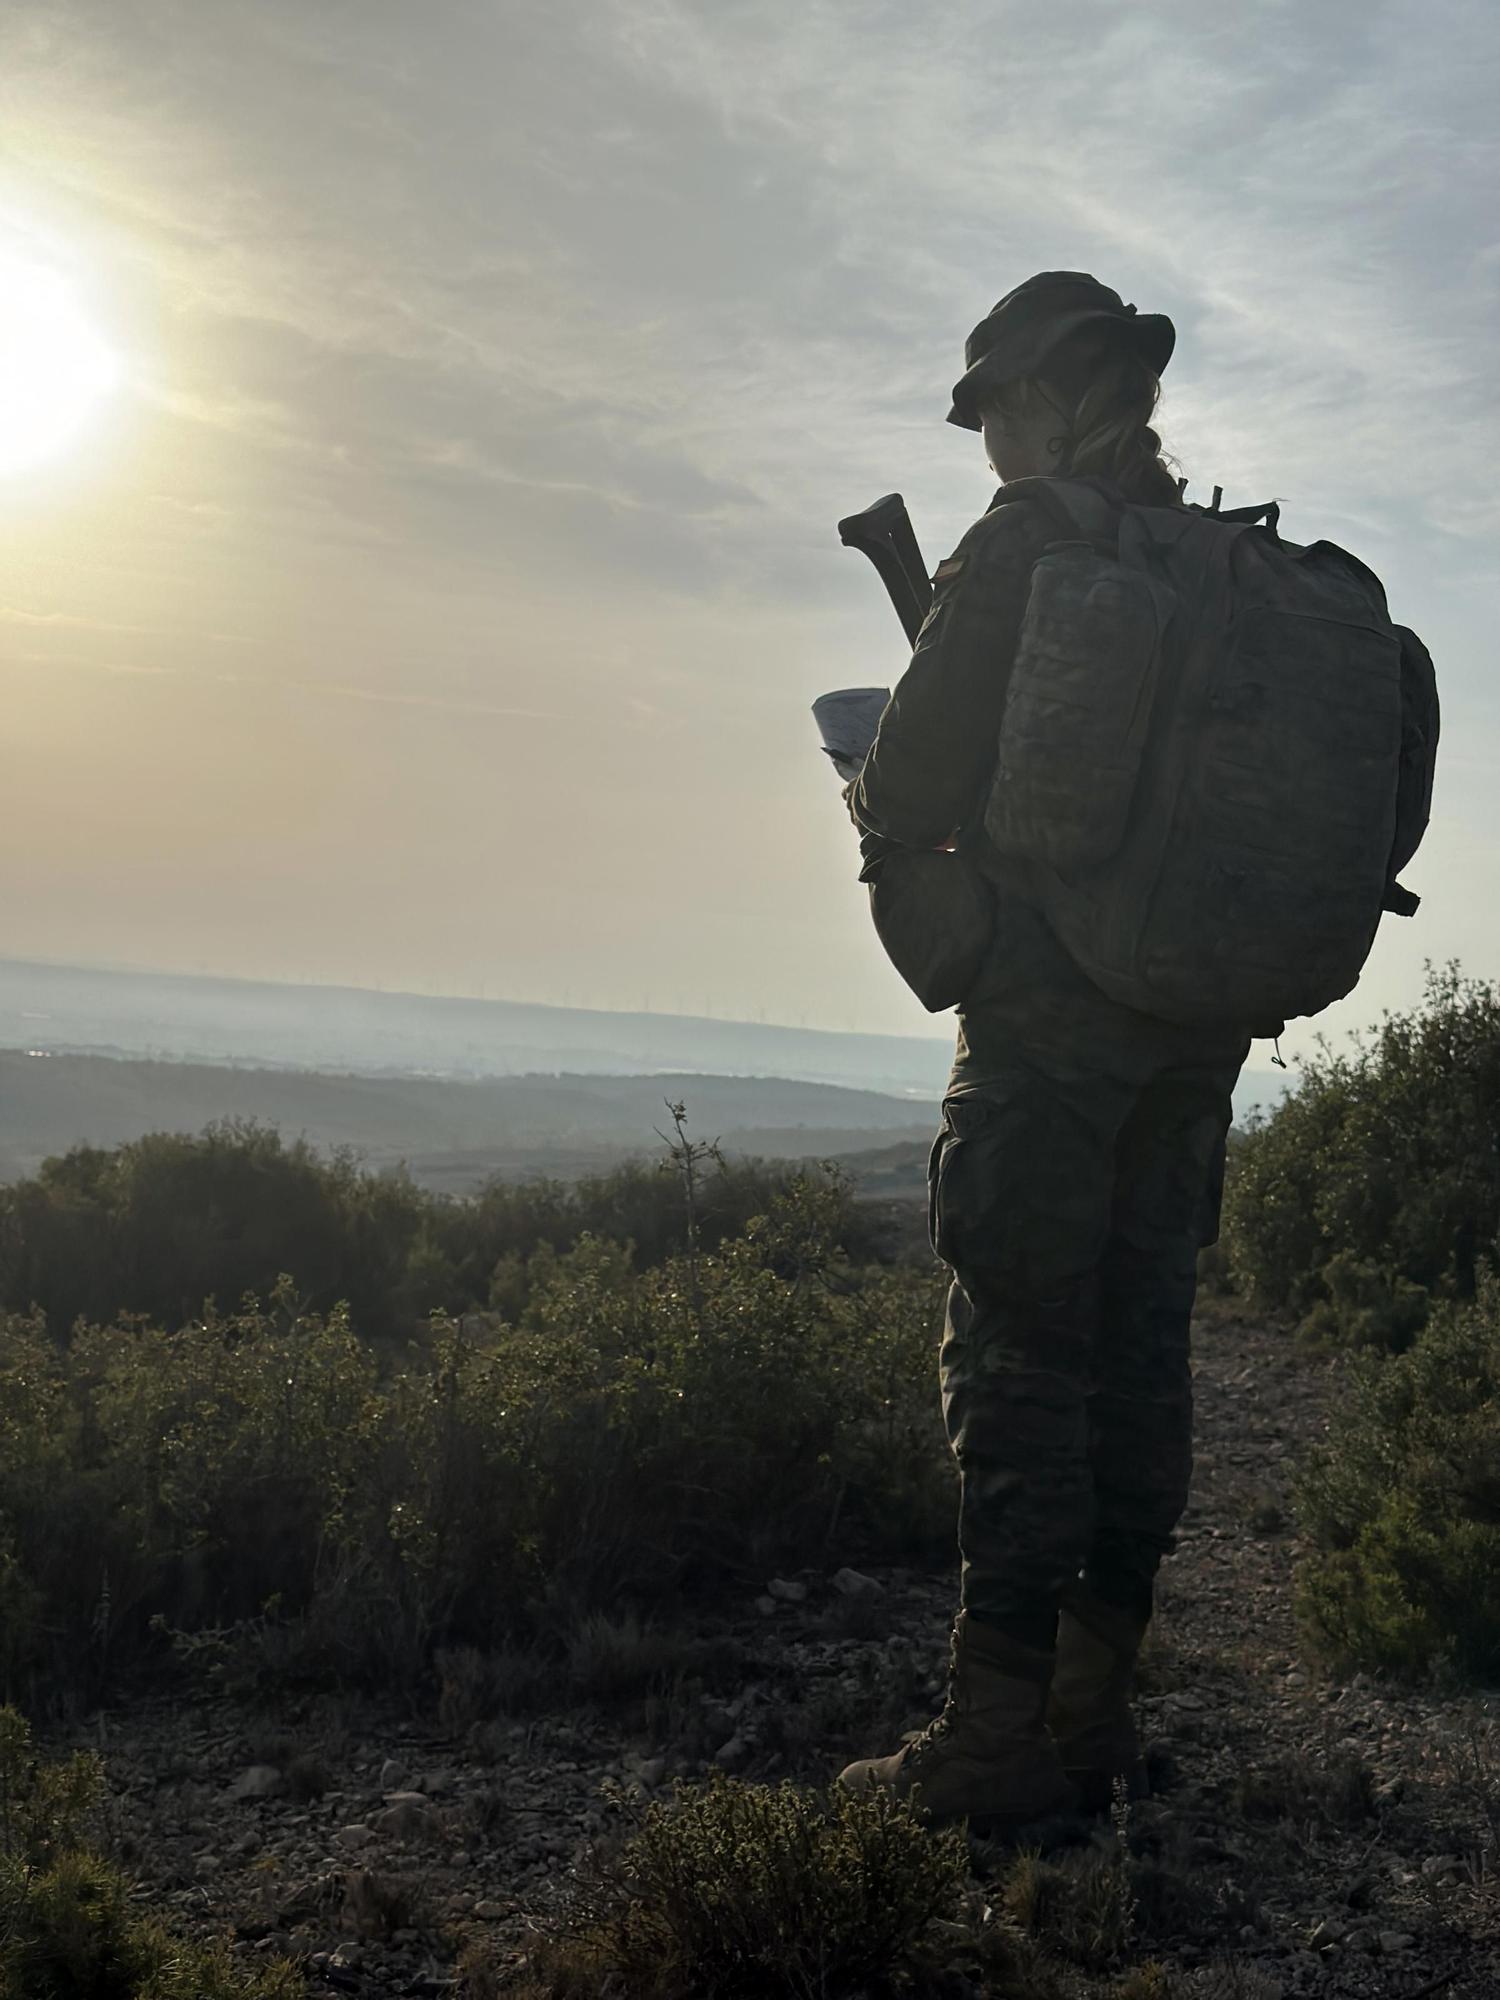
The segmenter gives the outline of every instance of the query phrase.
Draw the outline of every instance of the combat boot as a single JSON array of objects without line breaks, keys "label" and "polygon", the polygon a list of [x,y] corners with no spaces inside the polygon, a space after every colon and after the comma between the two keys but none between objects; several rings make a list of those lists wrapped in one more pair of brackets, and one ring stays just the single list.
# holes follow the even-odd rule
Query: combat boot
[{"label": "combat boot", "polygon": [[1086,1812],[1098,1814],[1110,1810],[1117,1782],[1123,1781],[1127,1798],[1142,1799],[1149,1793],[1145,1764],[1130,1705],[1135,1666],[1148,1619],[1135,1611],[1100,1600],[1080,1581],[1065,1592],[1059,1620],[1056,1664],[1045,1718],[1062,1764]]},{"label": "combat boot", "polygon": [[1008,1838],[1036,1822],[1074,1810],[1076,1801],[1044,1721],[1054,1654],[1025,1646],[959,1612],[953,1628],[946,1699],[941,1713],[900,1750],[886,1757],[852,1762],[839,1775],[838,1784],[854,1792],[883,1788],[910,1800],[919,1817],[934,1826],[967,1819],[980,1837]]}]

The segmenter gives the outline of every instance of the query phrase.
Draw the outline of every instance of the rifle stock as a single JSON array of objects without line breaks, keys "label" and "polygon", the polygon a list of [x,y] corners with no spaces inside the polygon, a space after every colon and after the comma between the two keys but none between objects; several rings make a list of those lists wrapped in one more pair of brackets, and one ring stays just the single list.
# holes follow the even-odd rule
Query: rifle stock
[{"label": "rifle stock", "polygon": [[886,587],[909,642],[913,645],[931,603],[932,587],[902,495],[890,493],[866,509],[837,523],[842,544],[861,550],[871,560]]}]

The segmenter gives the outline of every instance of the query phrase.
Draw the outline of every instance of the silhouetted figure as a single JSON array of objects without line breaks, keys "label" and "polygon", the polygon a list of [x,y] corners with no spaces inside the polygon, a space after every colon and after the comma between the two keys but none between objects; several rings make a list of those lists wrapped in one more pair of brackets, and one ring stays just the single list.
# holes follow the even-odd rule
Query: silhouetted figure
[{"label": "silhouetted figure", "polygon": [[993,929],[960,1006],[957,1053],[929,1168],[931,1242],[953,1272],[940,1355],[942,1407],[960,1473],[961,1590],[944,1711],[913,1744],[846,1768],[842,1783],[908,1791],[935,1821],[969,1817],[1002,1832],[1145,1783],[1128,1697],[1158,1568],[1186,1503],[1192,1466],[1189,1337],[1199,1251],[1216,1238],[1233,1089],[1251,1042],[1352,987],[1385,907],[1409,913],[1416,901],[1394,881],[1426,826],[1437,718],[1430,662],[1415,636],[1390,625],[1378,580],[1342,550],[1283,542],[1274,507],[1224,514],[1186,505],[1151,423],[1175,329],[1082,273],[1043,273],[1013,290],[971,334],[949,421],[981,433],[1001,490],[934,577],[932,604],[848,801],[871,854],[944,850],[987,889]]}]

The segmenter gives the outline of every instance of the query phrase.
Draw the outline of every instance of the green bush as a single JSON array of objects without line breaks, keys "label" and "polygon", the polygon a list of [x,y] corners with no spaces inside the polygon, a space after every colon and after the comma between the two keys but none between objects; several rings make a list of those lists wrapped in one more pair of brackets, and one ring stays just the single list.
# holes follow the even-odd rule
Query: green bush
[{"label": "green bush", "polygon": [[841,1191],[814,1178],[799,1179],[721,1248],[635,1269],[630,1247],[585,1236],[567,1253],[542,1257],[516,1322],[489,1313],[436,1320],[396,1367],[382,1367],[345,1312],[303,1313],[286,1283],[270,1302],[164,1329],[134,1317],[79,1327],[60,1344],[37,1314],[0,1323],[0,1672],[7,1682],[93,1687],[137,1655],[155,1620],[206,1656],[216,1634],[259,1634],[262,1670],[280,1663],[347,1676],[418,1671],[437,1647],[488,1647],[561,1630],[596,1606],[654,1602],[838,1551],[838,1561],[929,1550],[951,1536],[951,1464],[931,1383],[939,1287],[935,1273],[854,1266],[837,1244]]},{"label": "green bush", "polygon": [[532,1987],[548,1993],[618,1990],[644,2000],[764,2000],[771,1995],[828,2000],[892,1987],[932,1962],[927,1948],[934,1919],[957,1917],[967,1873],[967,1845],[959,1832],[933,1833],[888,1794],[815,1793],[784,1782],[776,1787],[744,1784],[717,1774],[701,1789],[677,1785],[672,1801],[652,1803],[619,1853],[584,1884]]},{"label": "green bush", "polygon": [[[688,1249],[689,1221],[677,1152],[659,1162],[634,1161],[576,1182],[494,1180],[472,1198],[424,1192],[403,1172],[364,1174],[348,1151],[323,1157],[301,1140],[287,1144],[276,1130],[229,1120],[198,1135],[154,1134],[110,1150],[83,1146],[45,1163],[35,1176],[0,1188],[0,1311],[41,1311],[54,1332],[64,1336],[79,1318],[100,1322],[126,1312],[172,1328],[200,1314],[209,1300],[231,1305],[250,1293],[264,1298],[286,1272],[308,1311],[325,1312],[344,1302],[361,1337],[385,1345],[400,1343],[433,1311],[458,1314],[491,1307],[512,1318],[526,1305],[537,1259],[571,1250],[586,1234],[633,1246],[635,1268],[651,1268]],[[693,1214],[699,1249],[716,1249],[804,1174],[790,1166],[720,1158],[709,1147],[695,1180]],[[836,1175],[823,1175],[836,1201],[835,1236],[857,1261],[880,1254],[880,1224]]]},{"label": "green bush", "polygon": [[1300,1483],[1299,1509],[1316,1545],[1298,1580],[1301,1610],[1322,1649],[1338,1662],[1411,1674],[1445,1661],[1462,1673],[1492,1680],[1500,1666],[1500,1281],[1482,1272],[1474,1300],[1440,1305],[1408,1352],[1382,1362],[1364,1358],[1325,1444],[1313,1455]]},{"label": "green bush", "polygon": [[291,1272],[304,1298],[325,1305],[348,1299],[365,1316],[364,1330],[373,1338],[396,1330],[389,1302],[398,1295],[425,1205],[431,1200],[399,1176],[363,1176],[347,1155],[323,1159],[302,1141],[286,1145],[276,1131],[231,1121],[197,1135],[153,1134],[111,1150],[83,1147],[45,1163],[35,1177],[0,1189],[0,1297],[11,1311],[40,1307],[55,1330],[64,1334],[79,1317],[99,1320],[127,1311],[173,1326],[201,1312],[207,1299],[237,1301],[248,1291],[266,1294],[282,1272]]},{"label": "green bush", "polygon": [[1306,1063],[1299,1088],[1268,1117],[1256,1121],[1233,1152],[1224,1208],[1224,1237],[1230,1274],[1251,1303],[1295,1318],[1308,1338],[1399,1351],[1411,1341],[1436,1299],[1472,1296],[1478,1265],[1495,1244],[1500,1218],[1500,994],[1489,983],[1465,979],[1453,967],[1430,973],[1423,1006],[1392,1016],[1345,1055],[1324,1051]]},{"label": "green bush", "polygon": [[287,2000],[304,1989],[290,1965],[249,1974],[237,1968],[225,1945],[202,1946],[177,1937],[133,1906],[128,1881],[88,1845],[87,1833],[100,1795],[103,1774],[97,1758],[79,1754],[63,1765],[47,1765],[33,1755],[28,1727],[14,1709],[0,1709],[0,2000]]}]

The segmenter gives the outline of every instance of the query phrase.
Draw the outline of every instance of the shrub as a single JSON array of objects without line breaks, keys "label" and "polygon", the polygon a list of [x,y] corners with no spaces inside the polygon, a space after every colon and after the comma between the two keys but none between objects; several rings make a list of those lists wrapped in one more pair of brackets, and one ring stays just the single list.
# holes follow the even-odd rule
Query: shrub
[{"label": "shrub", "polygon": [[326,1322],[297,1315],[284,1288],[268,1310],[204,1319],[169,1333],[134,1322],[80,1329],[68,1349],[57,1348],[36,1318],[0,1324],[0,1598],[11,1597],[13,1614],[0,1631],[0,1670],[13,1688],[27,1672],[80,1688],[99,1685],[118,1647],[140,1640],[153,1613],[190,1626],[255,1615],[274,1597],[305,1603],[317,1588],[345,1495],[359,1478],[374,1382],[374,1365],[340,1312]]},{"label": "shrub", "polygon": [[98,1801],[103,1775],[97,1759],[82,1754],[59,1766],[48,1766],[33,1756],[28,1727],[14,1709],[0,1709],[0,2000],[290,2000],[303,1986],[289,1965],[249,1974],[237,1968],[225,1945],[201,1946],[181,1939],[134,1907],[124,1877],[87,1845],[86,1831]]},{"label": "shrub", "polygon": [[1500,1282],[1484,1273],[1473,1301],[1441,1305],[1408,1352],[1380,1364],[1372,1357],[1356,1370],[1344,1407],[1336,1414],[1328,1439],[1305,1469],[1298,1496],[1301,1515],[1317,1546],[1300,1573],[1300,1607],[1323,1649],[1337,1661],[1412,1674],[1445,1659],[1462,1672],[1492,1680],[1500,1653]]},{"label": "shrub", "polygon": [[967,1871],[967,1846],[960,1833],[925,1830],[907,1805],[882,1792],[863,1795],[744,1784],[717,1774],[701,1789],[677,1784],[672,1801],[650,1804],[615,1858],[597,1863],[553,1945],[543,1991],[598,1990],[574,1984],[582,1975],[612,1981],[639,2000],[681,2000],[710,1993],[720,2000],[758,2000],[771,1994],[821,2000],[887,1984],[922,1966],[932,1920],[957,1914]]},{"label": "shrub", "polygon": [[[634,1161],[570,1184],[553,1180],[493,1181],[471,1199],[424,1192],[402,1171],[366,1175],[347,1149],[327,1156],[248,1121],[225,1121],[197,1134],[153,1134],[110,1150],[83,1146],[45,1163],[35,1176],[0,1188],[0,1310],[41,1313],[54,1334],[64,1337],[79,1318],[98,1323],[129,1313],[171,1328],[200,1315],[210,1299],[230,1306],[248,1293],[265,1298],[285,1273],[306,1310],[325,1314],[343,1302],[362,1338],[388,1348],[405,1340],[433,1310],[457,1315],[487,1307],[516,1318],[556,1253],[566,1254],[588,1235],[631,1246],[634,1269],[650,1269],[688,1250],[689,1218],[677,1160]],[[695,1143],[702,1165],[694,1180],[691,1214],[700,1250],[716,1250],[808,1174],[798,1168],[752,1160],[727,1161]],[[879,1221],[833,1169],[814,1176],[832,1197],[834,1238],[858,1261],[881,1251]]]},{"label": "shrub", "polygon": [[1233,1155],[1223,1216],[1228,1259],[1233,1278],[1254,1303],[1295,1318],[1311,1338],[1398,1350],[1409,1344],[1436,1298],[1471,1296],[1478,1266],[1495,1242],[1500,1218],[1500,994],[1487,982],[1464,979],[1453,967],[1430,972],[1423,1006],[1391,1016],[1347,1054],[1322,1053],[1305,1063],[1300,1088],[1268,1117],[1255,1122]]},{"label": "shrub", "polygon": [[840,1561],[920,1552],[951,1536],[951,1465],[930,1380],[938,1288],[932,1273],[853,1267],[836,1244],[839,1190],[804,1177],[720,1249],[636,1271],[628,1247],[586,1237],[539,1272],[517,1325],[486,1314],[436,1319],[398,1367],[382,1369],[345,1312],[303,1313],[285,1282],[269,1302],[163,1329],[133,1318],[79,1329],[60,1346],[36,1315],[0,1326],[0,1673],[89,1689],[139,1652],[154,1618],[178,1633],[181,1646],[232,1671],[249,1644],[254,1670],[385,1676],[421,1671],[435,1650],[490,1650],[540,1634],[562,1652],[590,1610],[657,1607],[678,1592],[817,1558],[836,1538]]},{"label": "shrub", "polygon": [[172,1327],[199,1314],[209,1298],[233,1303],[249,1292],[266,1295],[283,1272],[290,1272],[307,1301],[325,1306],[348,1299],[371,1338],[396,1331],[389,1303],[398,1292],[424,1209],[431,1201],[401,1176],[362,1176],[348,1152],[322,1158],[302,1140],[287,1145],[276,1130],[228,1120],[197,1135],[157,1133],[107,1151],[85,1146],[45,1163],[35,1177],[0,1189],[0,1296],[12,1311],[40,1307],[54,1331],[64,1334],[79,1317],[99,1321],[127,1311]]},{"label": "shrub", "polygon": [[1136,1900],[1129,1859],[1121,1849],[1092,1846],[1048,1858],[1037,1852],[1022,1853],[1009,1868],[999,1890],[1002,1909],[1020,1929],[1074,1965],[1099,1971],[1119,1962],[1130,1945],[1135,1931]]}]

